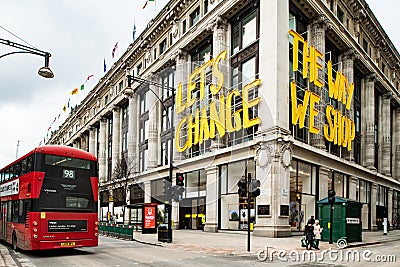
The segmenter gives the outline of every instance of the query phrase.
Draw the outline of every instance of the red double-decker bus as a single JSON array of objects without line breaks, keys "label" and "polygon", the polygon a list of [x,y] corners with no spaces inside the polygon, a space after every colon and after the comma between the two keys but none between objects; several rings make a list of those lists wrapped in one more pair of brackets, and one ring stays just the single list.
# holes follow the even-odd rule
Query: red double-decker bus
[{"label": "red double-decker bus", "polygon": [[45,250],[50,249],[98,246],[98,186],[97,163],[96,157],[85,151],[75,148],[64,146],[42,146],[37,148],[0,170],[0,238],[11,244],[14,249],[20,248],[24,250]]}]

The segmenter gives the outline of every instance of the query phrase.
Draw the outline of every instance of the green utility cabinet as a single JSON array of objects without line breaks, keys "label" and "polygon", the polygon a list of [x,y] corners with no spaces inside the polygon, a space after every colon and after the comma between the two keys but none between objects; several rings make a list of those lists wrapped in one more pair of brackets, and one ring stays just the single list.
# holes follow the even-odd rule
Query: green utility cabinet
[{"label": "green utility cabinet", "polygon": [[[362,203],[352,200],[335,196],[333,205],[332,228],[332,241],[336,243],[338,239],[345,238],[349,242],[362,242],[362,226],[361,215]],[[319,209],[319,217],[320,224],[323,229],[321,237],[323,241],[330,241],[330,229],[329,225],[331,213],[331,205],[328,201],[328,198],[325,198],[317,202]]]}]

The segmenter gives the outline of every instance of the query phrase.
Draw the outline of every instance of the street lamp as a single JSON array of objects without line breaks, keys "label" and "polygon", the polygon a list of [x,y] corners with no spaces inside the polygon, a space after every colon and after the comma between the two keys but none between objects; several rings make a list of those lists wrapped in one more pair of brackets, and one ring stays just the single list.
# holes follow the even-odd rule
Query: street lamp
[{"label": "street lamp", "polygon": [[[136,90],[132,88],[132,82],[138,82],[142,84],[145,83],[162,88],[166,88],[172,92],[172,109],[174,106],[175,88],[167,86],[151,81],[143,79],[138,77],[134,77],[133,75],[127,75],[128,83],[125,89],[125,94],[130,95],[134,94]],[[167,119],[170,125],[171,132],[171,146],[169,152],[169,173],[168,180],[172,186],[173,170],[173,136],[174,116],[168,117],[168,111],[163,102],[156,93],[150,87],[149,89],[157,98],[161,104],[166,113]],[[166,208],[167,220],[168,224],[167,233],[168,233],[167,242],[172,242],[172,226],[171,222],[172,210],[172,206],[168,198],[168,203],[164,204],[166,205],[165,210]]]},{"label": "street lamp", "polygon": [[53,78],[54,74],[49,67],[49,59],[51,56],[51,54],[47,52],[42,51],[38,49],[20,44],[8,40],[2,39],[0,37],[0,44],[2,44],[16,48],[21,49],[23,50],[21,51],[15,51],[0,55],[0,58],[13,54],[22,53],[28,53],[37,55],[41,56],[45,58],[45,65],[38,70],[38,74],[43,77],[46,78]]}]

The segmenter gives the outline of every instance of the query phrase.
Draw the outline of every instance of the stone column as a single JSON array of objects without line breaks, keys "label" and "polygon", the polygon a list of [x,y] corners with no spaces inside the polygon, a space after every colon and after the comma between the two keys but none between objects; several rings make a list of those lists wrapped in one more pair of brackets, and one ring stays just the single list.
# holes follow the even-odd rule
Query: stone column
[{"label": "stone column", "polygon": [[109,211],[110,211],[111,215],[115,216],[114,211],[114,206],[115,196],[114,191],[115,190],[111,189],[109,191],[109,200],[110,200],[111,197],[112,201],[109,201]]},{"label": "stone column", "polygon": [[[188,61],[188,55],[185,50],[179,49],[174,56],[176,62],[176,66],[175,81],[174,83],[177,88],[180,82],[183,88],[187,88],[187,79],[190,73],[190,64]],[[174,140],[172,145],[174,149],[174,157],[173,161],[175,161],[183,158],[182,153],[177,151],[175,143],[180,141],[175,139],[175,132],[177,124],[180,122],[184,115],[183,112],[179,114],[176,113],[176,96],[174,102],[175,104],[173,113],[174,119],[174,129],[173,134]],[[182,90],[184,95],[182,95],[183,99],[186,99],[186,90]]]},{"label": "stone column", "polygon": [[96,128],[94,127],[90,127],[89,130],[89,153],[96,155]]},{"label": "stone column", "polygon": [[151,181],[145,181],[143,182],[144,188],[144,202],[147,203],[151,203]]},{"label": "stone column", "polygon": [[[124,207],[123,206],[124,214],[124,223],[130,223],[130,208]],[[130,204],[131,188],[132,187],[128,186],[126,188],[126,193],[125,202],[128,206]]]},{"label": "stone column", "polygon": [[138,168],[138,153],[137,144],[138,138],[137,140],[138,132],[138,116],[139,116],[137,100],[137,95],[130,94],[129,97],[129,106],[128,117],[129,115],[128,122],[129,127],[128,132],[128,163],[132,165],[131,170],[132,168],[133,172],[137,172]]},{"label": "stone column", "polygon": [[[354,49],[351,48],[342,55],[342,71],[348,81],[348,84],[354,83],[354,65],[355,53]],[[350,105],[350,109],[348,110],[344,108],[342,114],[342,115],[346,115],[346,116],[354,121],[354,95],[353,93],[353,98]],[[342,156],[346,159],[350,161],[354,161],[354,155],[353,150],[349,151],[348,152],[347,148],[342,148]],[[353,147],[354,147],[353,143],[355,143],[353,141],[352,146]]]},{"label": "stone column", "polygon": [[358,178],[354,177],[355,176],[350,176],[349,181],[349,194],[348,198],[350,199],[357,200],[357,192]]},{"label": "stone column", "polygon": [[[159,114],[159,110],[158,106],[161,105],[158,97],[160,88],[154,85],[150,84],[149,86],[148,97],[149,103],[146,104],[149,105],[149,121],[148,154],[148,169],[156,168],[158,165],[159,159],[158,155],[158,151],[160,147],[158,141],[159,133],[158,135]],[[158,75],[153,73],[147,79],[153,82],[158,83]]]},{"label": "stone column", "polygon": [[172,211],[171,219],[173,224],[173,228],[171,229],[179,229],[179,202],[173,201],[172,200],[171,208],[172,206]]},{"label": "stone column", "polygon": [[259,41],[259,57],[260,68],[259,69],[259,75],[261,82],[259,86],[258,93],[261,98],[258,108],[258,114],[262,114],[262,121],[258,128],[258,134],[262,134],[272,128],[277,128],[289,130],[289,95],[288,84],[289,60],[282,60],[289,58],[288,39],[289,17],[289,1],[275,0],[264,0],[260,2],[260,31],[259,35],[263,37]]},{"label": "stone column", "polygon": [[207,176],[206,187],[206,220],[205,224],[204,231],[211,232],[218,232],[218,166],[211,166],[206,169]]},{"label": "stone column", "polygon": [[[221,60],[219,69],[224,75],[224,82],[221,91],[217,94],[212,96],[213,100],[216,105],[217,110],[220,110],[219,101],[221,94],[227,95],[225,91],[229,80],[229,71],[227,67],[228,65],[228,59],[230,54],[229,45],[227,41],[227,36],[228,24],[226,20],[222,16],[218,15],[213,21],[211,26],[213,34],[213,53],[212,57],[215,59],[222,52],[226,49],[226,56],[225,60]],[[221,138],[218,134],[215,139],[211,139],[211,149],[213,150],[221,148],[226,146],[227,138],[228,134]],[[217,80],[214,75],[212,79],[213,84],[217,84]],[[207,98],[209,96],[204,96]]]},{"label": "stone column", "polygon": [[106,118],[102,117],[100,120],[100,138],[99,157],[98,161],[99,163],[99,179],[100,183],[104,183],[106,180],[107,175],[106,170],[106,130],[107,122]]},{"label": "stone column", "polygon": [[387,217],[389,224],[390,227],[389,226],[388,231],[391,226],[392,228],[393,226],[392,222],[393,208],[393,189],[389,188],[388,189],[388,212]]},{"label": "stone column", "polygon": [[379,167],[379,172],[391,177],[390,163],[391,155],[390,156],[391,150],[391,108],[390,104],[391,94],[389,93],[384,95],[380,96],[379,101],[380,105],[379,120],[379,135],[378,133],[379,139],[380,154]]},{"label": "stone column", "polygon": [[121,111],[120,107],[116,106],[115,105],[113,109],[112,134],[112,173],[113,173],[120,160],[120,152],[121,148],[120,139],[120,132],[121,126],[120,128]]},{"label": "stone column", "polygon": [[376,183],[372,183],[371,186],[371,200],[370,204],[371,206],[370,210],[371,212],[370,216],[371,220],[371,229],[372,231],[376,231],[378,227],[377,225],[376,218],[376,214],[377,196],[377,189],[378,185]]},{"label": "stone column", "polygon": [[375,161],[375,155],[374,153],[375,149],[374,140],[374,136],[375,106],[375,99],[374,84],[376,77],[373,73],[366,79],[365,86],[365,90],[363,90],[364,94],[365,106],[363,114],[365,119],[363,120],[365,123],[365,127],[363,136],[365,136],[364,141],[364,146],[363,150],[364,158],[364,164],[367,168],[372,170],[376,170],[375,165],[374,167]]},{"label": "stone column", "polygon": [[328,197],[329,179],[330,171],[329,169],[324,167],[320,167],[319,170],[319,180],[318,184],[319,190],[319,200]]},{"label": "stone column", "polygon": [[395,169],[394,171],[396,180],[400,180],[400,108],[397,108],[394,112],[394,123],[395,127],[394,132],[394,141],[393,139],[395,157],[394,158],[394,163],[393,165]]},{"label": "stone column", "polygon": [[[310,85],[311,90],[315,93],[320,96],[319,104],[316,102],[315,108],[319,111],[315,119],[315,125],[319,130],[319,134],[311,134],[311,145],[320,149],[325,149],[325,140],[323,132],[325,121],[325,111],[327,103],[325,103],[326,96],[327,92],[322,88],[320,88],[314,85]],[[327,25],[328,20],[325,15],[320,15],[314,22],[311,26],[311,32],[310,36],[311,40],[311,44],[309,45],[314,45],[316,49],[320,51],[325,56],[325,36]],[[324,81],[325,77],[325,73],[319,69],[318,74],[319,80]],[[323,61],[319,63],[323,65]]]},{"label": "stone column", "polygon": [[[270,215],[257,216],[256,223],[254,227],[253,235],[257,236],[276,237],[287,237],[291,235],[291,230],[288,223],[289,215],[289,201],[290,179],[290,172],[289,168],[291,160],[292,151],[290,142],[272,140],[271,142],[260,143],[260,147],[257,153],[257,160],[256,169],[257,177],[261,183],[260,189],[267,193],[260,195],[257,199],[257,206],[262,205],[269,205],[270,209]],[[282,214],[282,212],[287,212],[286,214]]]}]

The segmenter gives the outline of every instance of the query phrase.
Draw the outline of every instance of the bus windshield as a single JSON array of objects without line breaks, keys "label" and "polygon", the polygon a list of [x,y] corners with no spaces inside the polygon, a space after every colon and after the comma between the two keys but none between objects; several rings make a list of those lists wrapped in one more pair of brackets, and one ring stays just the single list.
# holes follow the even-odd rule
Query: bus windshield
[{"label": "bus windshield", "polygon": [[33,200],[33,209],[39,211],[66,211],[89,212],[97,212],[97,205],[95,201],[90,177],[96,177],[97,173],[96,168],[96,161],[60,156],[44,154],[38,154],[37,157],[42,164],[39,164],[41,170],[45,173],[39,199]]}]

